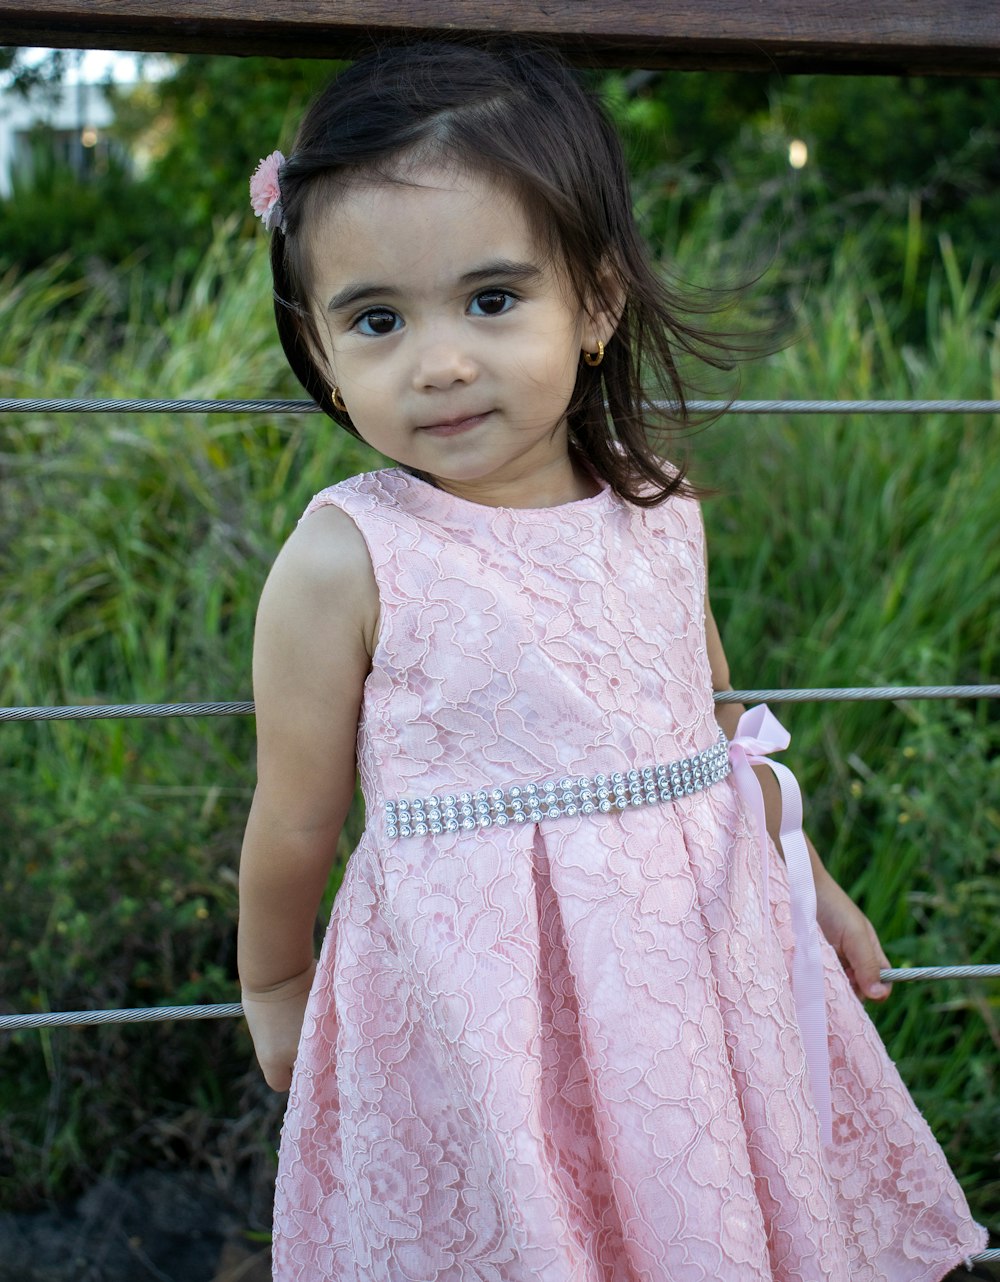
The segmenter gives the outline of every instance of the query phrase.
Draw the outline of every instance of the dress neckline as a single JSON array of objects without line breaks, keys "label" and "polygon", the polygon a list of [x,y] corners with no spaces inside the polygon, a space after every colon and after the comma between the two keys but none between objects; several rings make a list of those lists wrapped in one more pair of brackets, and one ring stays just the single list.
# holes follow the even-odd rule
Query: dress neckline
[{"label": "dress neckline", "polygon": [[511,506],[486,504],[463,498],[432,484],[402,467],[396,467],[394,471],[414,493],[415,497],[421,498],[426,502],[434,501],[459,511],[473,513],[505,515],[514,518],[536,518],[547,513],[579,512],[602,507],[613,497],[613,490],[608,482],[590,468],[591,475],[600,488],[596,494],[557,504],[542,506]]}]

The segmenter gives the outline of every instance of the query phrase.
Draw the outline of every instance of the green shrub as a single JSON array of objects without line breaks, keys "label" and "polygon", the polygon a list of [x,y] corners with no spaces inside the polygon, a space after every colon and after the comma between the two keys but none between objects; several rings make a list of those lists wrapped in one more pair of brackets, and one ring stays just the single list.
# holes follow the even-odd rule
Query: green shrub
[{"label": "green shrub", "polygon": [[[249,416],[9,416],[0,419],[0,582],[0,699],[5,705],[247,699],[254,604],[271,560],[313,491],[369,464],[375,457],[316,415],[260,423]],[[234,942],[238,849],[253,785],[253,726],[245,718],[14,723],[0,727],[0,804],[5,830],[2,864],[8,945],[0,952],[0,990],[7,1011],[235,1001]],[[252,1150],[242,1107],[252,1100],[262,1134],[275,1113],[257,1079],[243,1025],[225,1022],[20,1033],[0,1043],[0,1199],[7,1205],[78,1188],[96,1168],[147,1158],[211,1164],[219,1152]],[[125,331],[119,329],[117,289],[67,308],[76,291],[58,265],[14,282],[0,297],[0,395],[197,396],[296,395],[272,335],[262,249],[224,236],[209,255],[180,312],[135,310]],[[345,852],[357,837],[357,816],[344,839]],[[140,299],[142,282],[120,282]]]}]

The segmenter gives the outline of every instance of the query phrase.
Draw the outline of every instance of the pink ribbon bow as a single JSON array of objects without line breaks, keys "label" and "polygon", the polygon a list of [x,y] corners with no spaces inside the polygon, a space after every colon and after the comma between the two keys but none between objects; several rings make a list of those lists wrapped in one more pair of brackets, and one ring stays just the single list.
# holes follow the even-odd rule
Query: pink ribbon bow
[{"label": "pink ribbon bow", "polygon": [[817,920],[817,901],[810,857],[802,827],[802,797],[794,774],[784,765],[769,759],[769,754],[787,748],[791,736],[765,705],[756,706],[741,715],[735,737],[730,741],[729,752],[736,787],[756,822],[761,848],[765,916],[770,924],[768,852],[769,851],[763,794],[753,766],[767,764],[777,779],[781,793],[780,845],[786,865],[790,892],[791,923],[794,939],[793,964],[793,992],[796,1015],[803,1043],[811,1092],[819,1116],[822,1139],[826,1145],[832,1144],[832,1121],[829,1052],[822,961]]}]

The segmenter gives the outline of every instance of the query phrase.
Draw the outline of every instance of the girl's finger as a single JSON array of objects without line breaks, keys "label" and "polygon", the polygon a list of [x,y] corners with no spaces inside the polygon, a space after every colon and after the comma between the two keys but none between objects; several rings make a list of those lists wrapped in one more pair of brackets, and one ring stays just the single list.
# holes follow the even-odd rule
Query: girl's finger
[{"label": "girl's finger", "polygon": [[880,970],[889,969],[891,965],[879,942],[877,933],[871,923],[866,922],[875,956],[874,972],[869,985],[869,994],[873,1000],[883,1001],[891,994],[891,985],[887,984],[880,979]]}]

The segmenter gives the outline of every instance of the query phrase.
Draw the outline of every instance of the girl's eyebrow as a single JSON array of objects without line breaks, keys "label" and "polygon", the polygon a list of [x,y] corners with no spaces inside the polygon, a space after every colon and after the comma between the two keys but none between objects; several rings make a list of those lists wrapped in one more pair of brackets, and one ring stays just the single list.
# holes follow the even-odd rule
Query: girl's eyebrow
[{"label": "girl's eyebrow", "polygon": [[[536,279],[542,275],[542,268],[536,263],[498,259],[484,263],[462,274],[458,282],[462,286],[470,286],[487,279],[525,283]],[[367,282],[361,282],[346,287],[332,296],[327,305],[327,311],[333,313],[345,310],[368,298],[392,298],[401,293],[397,286]]]},{"label": "girl's eyebrow", "polygon": [[490,261],[463,274],[459,282],[464,285],[470,285],[484,279],[495,278],[523,282],[538,278],[542,273],[540,266],[531,262],[518,262],[505,259],[498,259]]},{"label": "girl's eyebrow", "polygon": [[362,300],[376,296],[382,298],[394,296],[400,292],[395,287],[373,283],[358,283],[347,287],[334,295],[328,302],[327,311],[332,313],[345,310]]}]

